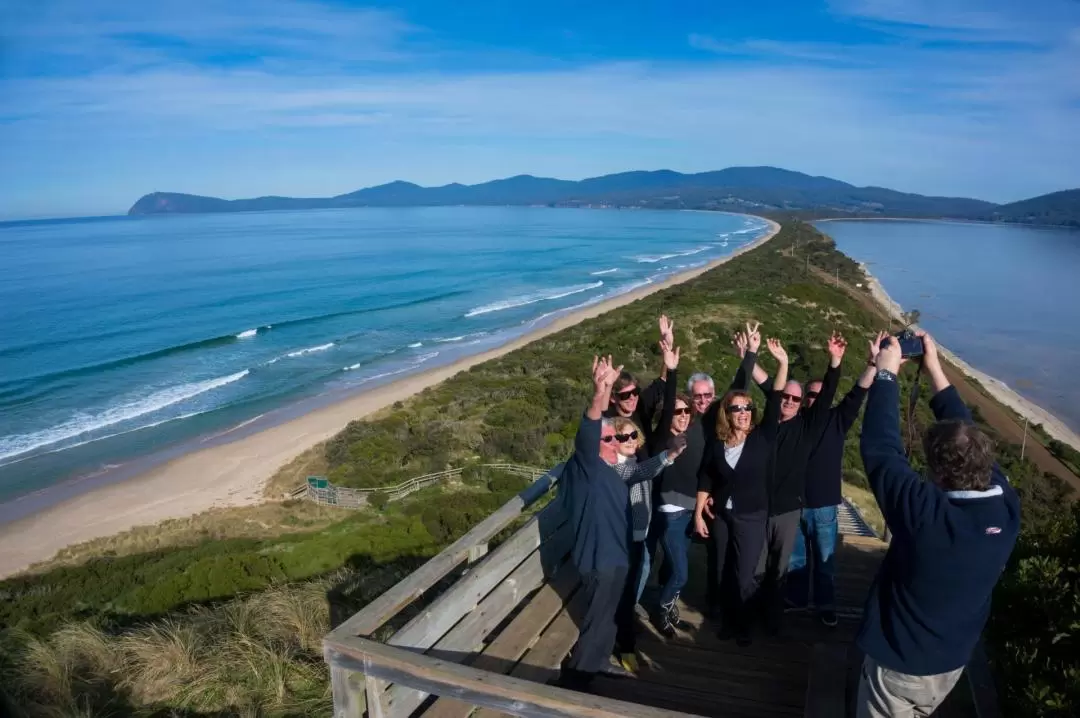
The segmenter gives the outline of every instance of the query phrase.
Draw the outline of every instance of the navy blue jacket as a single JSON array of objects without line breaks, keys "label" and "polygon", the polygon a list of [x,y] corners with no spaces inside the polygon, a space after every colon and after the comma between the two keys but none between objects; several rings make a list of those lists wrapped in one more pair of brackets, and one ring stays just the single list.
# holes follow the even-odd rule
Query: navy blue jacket
[{"label": "navy blue jacket", "polygon": [[[894,536],[868,596],[857,643],[864,653],[892,670],[914,675],[935,675],[965,666],[988,618],[992,593],[1016,541],[1020,519],[1019,498],[995,463],[989,488],[984,491],[945,491],[913,471],[906,459],[900,433],[899,389],[894,379],[878,378],[870,389],[861,441],[861,451],[871,488]],[[971,415],[953,386],[935,394],[930,404],[937,419],[958,419],[971,422]]]},{"label": "navy blue jacket", "polygon": [[821,437],[811,452],[806,472],[804,495],[805,499],[805,507],[811,509],[835,506],[841,503],[841,484],[844,447],[847,435],[857,417],[868,391],[856,384],[835,407],[830,407]]},{"label": "navy blue jacket", "polygon": [[591,420],[586,414],[582,420],[575,438],[574,452],[566,463],[560,478],[560,496],[569,515],[574,536],[571,558],[579,573],[606,572],[629,567],[629,548],[631,540],[631,522],[629,494],[629,484],[599,456],[602,420]]}]

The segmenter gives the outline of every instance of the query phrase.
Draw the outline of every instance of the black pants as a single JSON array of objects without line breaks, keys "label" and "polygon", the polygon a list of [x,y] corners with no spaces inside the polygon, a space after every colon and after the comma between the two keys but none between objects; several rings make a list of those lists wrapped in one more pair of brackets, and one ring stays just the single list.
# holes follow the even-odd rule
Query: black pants
[{"label": "black pants", "polygon": [[616,614],[626,584],[627,570],[624,566],[608,571],[582,574],[582,591],[586,592],[587,607],[579,625],[580,630],[577,644],[565,665],[564,683],[586,682],[610,660],[617,633]]},{"label": "black pants", "polygon": [[733,513],[721,510],[716,516],[710,529],[713,546],[714,565],[711,570],[721,583],[714,596],[714,610],[718,610],[727,623],[733,622],[738,630],[748,630],[751,619],[750,606],[758,589],[757,567],[765,542],[767,515],[765,511],[750,513]]},{"label": "black pants", "polygon": [[761,606],[764,619],[774,626],[778,624],[783,611],[783,599],[785,595],[787,575],[791,556],[797,534],[800,529],[801,510],[792,511],[768,517],[765,529],[765,550],[761,552],[756,570],[762,594]]},{"label": "black pants", "polygon": [[636,619],[635,606],[637,602],[637,593],[639,573],[645,557],[645,541],[631,541],[630,546],[630,567],[624,582],[624,587],[616,611],[616,631],[615,648],[620,653],[633,653],[636,647],[636,634],[635,625]]}]

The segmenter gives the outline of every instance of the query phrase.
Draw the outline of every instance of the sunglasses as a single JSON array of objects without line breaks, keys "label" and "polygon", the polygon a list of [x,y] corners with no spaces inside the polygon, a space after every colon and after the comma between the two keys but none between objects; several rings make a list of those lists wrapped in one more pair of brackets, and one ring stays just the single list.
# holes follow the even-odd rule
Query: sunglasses
[{"label": "sunglasses", "polygon": [[690,415],[693,411],[689,408],[676,408],[674,411],[674,416],[679,416]]},{"label": "sunglasses", "polygon": [[616,440],[616,435],[607,435],[601,437],[601,442],[607,444],[605,443],[610,443]]},{"label": "sunglasses", "polygon": [[802,396],[799,396],[784,392],[781,395],[782,399],[798,404],[802,402]]},{"label": "sunglasses", "polygon": [[751,404],[742,405],[736,404],[728,405],[725,410],[729,413],[733,414],[738,413],[749,412],[753,412],[753,405]]},{"label": "sunglasses", "polygon": [[715,393],[704,393],[700,394],[694,394],[692,398],[694,401],[703,400],[710,400],[715,397]]},{"label": "sunglasses", "polygon": [[815,391],[810,391],[808,392],[807,393],[807,398],[816,398],[819,396],[819,392]]},{"label": "sunglasses", "polygon": [[633,431],[628,434],[615,434],[614,436],[615,440],[621,443],[629,441],[636,441],[638,437],[638,431]]},{"label": "sunglasses", "polygon": [[640,392],[639,388],[635,388],[628,390],[616,393],[615,395],[618,400],[626,400],[635,397],[639,396]]}]

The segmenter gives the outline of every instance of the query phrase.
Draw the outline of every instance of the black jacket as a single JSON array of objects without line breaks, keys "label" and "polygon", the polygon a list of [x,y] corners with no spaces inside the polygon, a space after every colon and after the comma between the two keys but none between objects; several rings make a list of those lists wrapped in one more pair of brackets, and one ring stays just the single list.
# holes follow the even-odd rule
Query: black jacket
[{"label": "black jacket", "polygon": [[711,442],[704,458],[699,475],[698,491],[708,491],[714,500],[714,511],[720,510],[730,497],[733,504],[732,512],[738,514],[762,512],[769,507],[768,481],[778,438],[780,393],[774,391],[768,397],[763,418],[747,438],[741,455],[734,468],[730,467],[726,461],[723,442],[716,440]]},{"label": "black jacket", "polygon": [[841,488],[843,456],[846,437],[857,417],[868,390],[856,384],[840,402],[830,410],[820,439],[810,454],[805,483],[805,508],[820,508],[839,505],[842,501]]},{"label": "black jacket", "polygon": [[[774,464],[769,487],[769,515],[774,516],[801,509],[804,505],[804,493],[807,469],[811,452],[820,440],[829,417],[829,412],[839,383],[840,369],[829,366],[824,376],[822,389],[813,407],[801,410],[792,419],[780,423]],[[759,384],[769,402],[774,394],[779,398],[779,392],[772,391],[772,377]],[[737,382],[741,379],[742,387],[749,387],[750,373],[743,374],[745,361],[736,377]]]}]

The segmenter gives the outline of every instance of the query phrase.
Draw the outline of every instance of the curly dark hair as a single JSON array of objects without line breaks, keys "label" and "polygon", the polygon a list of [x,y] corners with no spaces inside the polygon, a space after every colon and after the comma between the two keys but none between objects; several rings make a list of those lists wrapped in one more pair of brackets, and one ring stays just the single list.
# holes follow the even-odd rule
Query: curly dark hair
[{"label": "curly dark hair", "polygon": [[945,490],[985,490],[990,486],[992,468],[994,464],[994,446],[990,438],[977,427],[959,420],[947,420],[937,422],[929,428],[924,437],[924,448],[931,477]]}]

